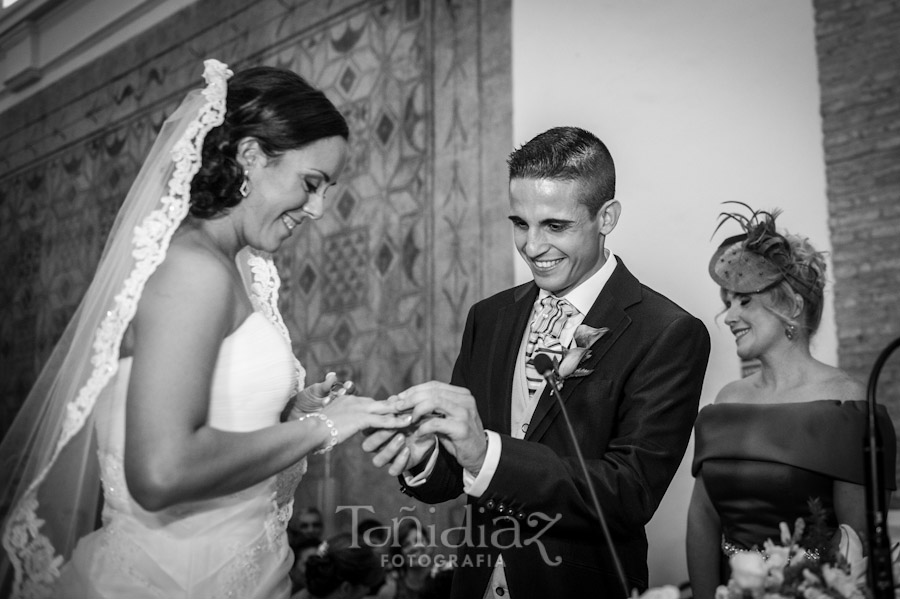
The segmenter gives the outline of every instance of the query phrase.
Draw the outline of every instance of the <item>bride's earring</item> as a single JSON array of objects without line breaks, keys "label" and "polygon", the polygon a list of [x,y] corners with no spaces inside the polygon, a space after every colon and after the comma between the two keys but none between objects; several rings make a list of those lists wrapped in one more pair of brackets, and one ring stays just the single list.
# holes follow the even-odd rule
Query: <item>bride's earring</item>
[{"label": "bride's earring", "polygon": [[787,324],[784,330],[786,338],[790,341],[794,339],[796,332],[796,326],[793,324]]},{"label": "bride's earring", "polygon": [[249,171],[245,170],[242,182],[239,189],[239,192],[242,198],[246,198],[249,194],[250,190],[249,179]]}]

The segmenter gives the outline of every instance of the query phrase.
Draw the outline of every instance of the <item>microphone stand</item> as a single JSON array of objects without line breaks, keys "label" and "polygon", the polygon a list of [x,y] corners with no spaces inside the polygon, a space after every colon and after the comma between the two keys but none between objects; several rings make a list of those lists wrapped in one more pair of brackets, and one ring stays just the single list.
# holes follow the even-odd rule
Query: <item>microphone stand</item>
[{"label": "microphone stand", "polygon": [[864,449],[866,461],[867,538],[869,562],[868,577],[874,599],[894,599],[894,595],[890,545],[887,528],[886,507],[886,498],[883,467],[883,442],[876,423],[876,401],[875,396],[878,376],[885,362],[891,353],[900,346],[900,337],[886,347],[877,358],[868,382],[867,393],[867,436]]},{"label": "microphone stand", "polygon": [[536,369],[545,379],[550,386],[552,393],[556,398],[575,448],[577,458],[583,473],[606,541],[610,549],[617,575],[627,598],[631,596],[628,587],[627,581],[606,521],[598,499],[570,419],[560,395],[556,372],[556,367],[551,358],[546,354],[539,353],[533,357],[533,363]]}]

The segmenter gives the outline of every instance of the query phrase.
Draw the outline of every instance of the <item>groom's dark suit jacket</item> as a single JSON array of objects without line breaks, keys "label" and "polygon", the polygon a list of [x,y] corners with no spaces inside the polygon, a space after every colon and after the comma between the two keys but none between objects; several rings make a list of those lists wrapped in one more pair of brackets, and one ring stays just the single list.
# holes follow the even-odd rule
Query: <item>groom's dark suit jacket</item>
[{"label": "groom's dark suit jacket", "polygon": [[[501,433],[502,447],[499,465],[485,493],[479,498],[468,497],[467,518],[468,542],[459,549],[452,596],[459,599],[482,599],[498,554],[502,550],[510,596],[514,599],[565,597],[624,597],[564,417],[548,388],[539,399],[525,440],[510,437],[510,402],[516,358],[539,288],[531,282],[478,302],[469,313],[451,383],[471,390],[485,428]],[[647,586],[647,542],[644,527],[654,513],[682,459],[695,419],[710,348],[708,333],[701,322],[663,296],[642,285],[620,262],[582,324],[610,330],[591,347],[591,355],[581,366],[594,372],[584,377],[566,379],[561,393],[630,587],[642,590]],[[424,484],[403,491],[429,504],[447,501],[462,493],[462,471],[453,458],[442,449],[432,474]]]}]

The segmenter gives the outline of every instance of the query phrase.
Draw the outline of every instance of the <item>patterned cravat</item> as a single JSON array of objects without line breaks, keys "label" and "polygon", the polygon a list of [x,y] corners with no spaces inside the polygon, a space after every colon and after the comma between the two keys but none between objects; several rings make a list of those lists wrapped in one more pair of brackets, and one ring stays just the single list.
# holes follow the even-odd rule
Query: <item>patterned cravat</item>
[{"label": "patterned cravat", "polygon": [[558,339],[568,318],[576,312],[575,308],[564,299],[549,295],[541,301],[540,309],[532,319],[528,341],[526,347],[526,374],[529,396],[532,397],[534,393],[541,385],[544,379],[536,370],[531,362],[532,356],[536,353],[545,353],[560,360],[564,349]]}]

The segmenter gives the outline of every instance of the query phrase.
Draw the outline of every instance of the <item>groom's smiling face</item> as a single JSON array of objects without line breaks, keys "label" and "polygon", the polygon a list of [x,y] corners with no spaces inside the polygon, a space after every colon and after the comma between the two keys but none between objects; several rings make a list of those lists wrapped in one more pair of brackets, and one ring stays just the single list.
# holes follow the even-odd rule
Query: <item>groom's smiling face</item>
[{"label": "groom's smiling face", "polygon": [[583,192],[581,182],[549,179],[516,178],[510,181],[510,217],[513,227],[516,248],[529,267],[538,286],[560,297],[598,271],[604,263],[604,238],[602,210],[592,218],[587,207],[577,199]]}]

